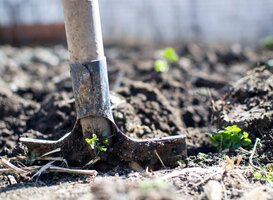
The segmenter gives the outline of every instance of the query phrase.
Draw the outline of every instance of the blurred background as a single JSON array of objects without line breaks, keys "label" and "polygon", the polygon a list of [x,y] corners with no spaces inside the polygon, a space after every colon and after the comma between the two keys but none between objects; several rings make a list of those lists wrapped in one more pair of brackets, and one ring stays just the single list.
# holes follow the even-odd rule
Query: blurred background
[{"label": "blurred background", "polygon": [[[173,0],[169,1],[153,0],[100,0],[100,6],[104,39],[106,41],[148,41],[175,42],[179,41],[196,42],[200,41],[205,42],[239,43],[251,45],[256,45],[260,39],[273,34],[273,0],[231,0],[227,1],[221,0]],[[61,0],[46,0],[42,1],[32,0],[0,0],[0,44],[7,44],[20,45],[38,43],[56,43],[65,42],[65,35],[63,21],[63,14]]]}]

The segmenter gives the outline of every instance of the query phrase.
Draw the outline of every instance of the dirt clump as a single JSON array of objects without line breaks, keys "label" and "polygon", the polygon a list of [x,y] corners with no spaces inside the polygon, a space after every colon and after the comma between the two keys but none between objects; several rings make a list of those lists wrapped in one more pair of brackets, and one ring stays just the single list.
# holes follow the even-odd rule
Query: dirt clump
[{"label": "dirt clump", "polygon": [[238,125],[238,126],[251,134],[250,137],[255,138],[259,138],[262,140],[263,148],[260,149],[260,154],[263,158],[265,155],[264,161],[267,162],[272,159],[272,152],[271,150],[273,147],[272,143],[273,133],[273,74],[271,69],[267,67],[262,66],[249,72],[248,72],[246,76],[239,80],[231,87],[229,92],[224,96],[224,98],[216,102],[214,106],[214,115],[215,123],[220,127],[231,125]]}]

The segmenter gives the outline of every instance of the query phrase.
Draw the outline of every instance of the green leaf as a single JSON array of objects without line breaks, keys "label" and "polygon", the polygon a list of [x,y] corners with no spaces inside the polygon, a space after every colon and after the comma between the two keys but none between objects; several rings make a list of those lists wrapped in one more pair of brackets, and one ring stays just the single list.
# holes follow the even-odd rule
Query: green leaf
[{"label": "green leaf", "polygon": [[107,148],[104,146],[100,146],[98,145],[96,146],[99,153],[101,153],[106,152]]},{"label": "green leaf", "polygon": [[90,145],[92,149],[94,149],[96,145],[96,143],[98,140],[97,136],[98,135],[94,134],[93,133],[92,138],[85,138],[85,141]]},{"label": "green leaf", "polygon": [[236,149],[243,146],[247,146],[251,144],[251,140],[248,137],[249,134],[246,132],[242,132],[240,128],[238,126],[234,125],[233,126],[229,126],[224,129],[225,130],[220,130],[215,134],[210,134],[209,137],[210,140],[215,147],[220,151],[227,149]]},{"label": "green leaf", "polygon": [[157,60],[154,62],[154,70],[159,73],[166,72],[169,70],[169,66],[167,62],[164,60],[159,60],[161,59]]},{"label": "green leaf", "polygon": [[244,139],[243,144],[242,142],[243,146],[247,146],[251,144],[252,143],[250,139],[249,138],[245,138],[247,139]]},{"label": "green leaf", "polygon": [[235,125],[231,126],[226,127],[226,129],[225,130],[229,132],[232,132],[237,133],[241,132],[241,130],[238,126]]},{"label": "green leaf", "polygon": [[243,132],[243,138],[248,138],[249,134],[247,132]]},{"label": "green leaf", "polygon": [[169,48],[164,49],[163,52],[163,58],[170,62],[177,62],[178,60],[178,56],[174,49],[169,47]]},{"label": "green leaf", "polygon": [[269,167],[269,170],[268,167],[263,167],[261,170],[253,172],[253,174],[252,174],[254,178],[261,180],[266,181],[270,183],[273,183],[273,176],[272,171]]},{"label": "green leaf", "polygon": [[257,179],[261,179],[262,178],[262,174],[259,172],[253,172],[253,177]]},{"label": "green leaf", "polygon": [[102,140],[102,144],[108,146],[109,144],[109,142],[107,138],[106,138]]}]

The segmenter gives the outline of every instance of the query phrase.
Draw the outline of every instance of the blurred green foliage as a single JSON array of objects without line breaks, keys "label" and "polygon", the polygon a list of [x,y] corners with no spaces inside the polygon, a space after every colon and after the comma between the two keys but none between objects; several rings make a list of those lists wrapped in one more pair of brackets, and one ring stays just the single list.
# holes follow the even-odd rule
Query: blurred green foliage
[{"label": "blurred green foliage", "polygon": [[160,58],[156,60],[155,59],[154,66],[154,70],[159,73],[167,72],[169,69],[171,63],[177,62],[179,58],[177,54],[173,48],[169,47],[162,50],[162,54]]},{"label": "blurred green foliage", "polygon": [[273,50],[273,36],[268,36],[263,38],[262,38],[260,42],[260,45],[265,48]]},{"label": "blurred green foliage", "polygon": [[253,172],[253,177],[259,180],[261,180],[269,182],[272,184],[273,184],[273,166],[271,165],[268,166],[258,171]]},{"label": "blurred green foliage", "polygon": [[154,70],[159,73],[166,72],[169,70],[169,65],[165,60],[161,60],[159,59],[155,61],[154,64]]},{"label": "blurred green foliage", "polygon": [[177,62],[178,60],[178,56],[176,52],[173,48],[167,47],[169,48],[165,48],[163,51],[163,55],[162,57],[168,61],[171,62]]}]

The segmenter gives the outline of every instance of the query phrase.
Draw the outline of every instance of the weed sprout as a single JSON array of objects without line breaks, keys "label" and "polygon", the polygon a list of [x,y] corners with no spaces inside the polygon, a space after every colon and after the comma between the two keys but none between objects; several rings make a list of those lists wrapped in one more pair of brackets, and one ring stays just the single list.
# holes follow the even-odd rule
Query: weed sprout
[{"label": "weed sprout", "polygon": [[218,151],[222,151],[226,149],[236,149],[240,147],[244,147],[248,146],[252,143],[250,138],[248,136],[250,135],[246,132],[243,132],[238,126],[234,125],[226,127],[224,130],[221,130],[219,131],[215,134],[211,134],[209,137],[212,143],[218,150]]},{"label": "weed sprout", "polygon": [[169,69],[170,64],[178,61],[179,58],[177,54],[173,48],[172,48],[169,47],[164,49],[160,58],[156,60],[155,59],[154,66],[154,70],[159,73],[167,72]]}]

